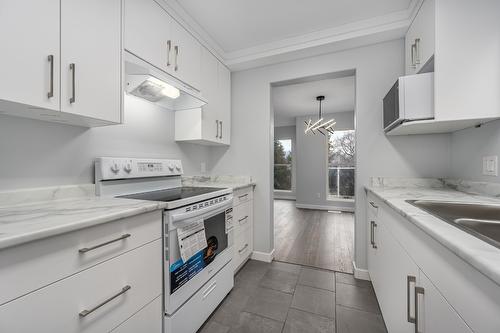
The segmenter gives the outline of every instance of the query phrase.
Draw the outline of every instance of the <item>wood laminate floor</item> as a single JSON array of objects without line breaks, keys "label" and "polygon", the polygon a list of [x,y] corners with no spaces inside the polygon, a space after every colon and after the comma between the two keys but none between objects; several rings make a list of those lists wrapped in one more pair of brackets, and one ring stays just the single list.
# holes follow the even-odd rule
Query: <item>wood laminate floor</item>
[{"label": "wood laminate floor", "polygon": [[275,260],[347,273],[353,273],[352,263],[353,259],[354,213],[335,213],[317,210],[299,209],[295,207],[295,201],[285,200],[274,200],[275,254]]}]

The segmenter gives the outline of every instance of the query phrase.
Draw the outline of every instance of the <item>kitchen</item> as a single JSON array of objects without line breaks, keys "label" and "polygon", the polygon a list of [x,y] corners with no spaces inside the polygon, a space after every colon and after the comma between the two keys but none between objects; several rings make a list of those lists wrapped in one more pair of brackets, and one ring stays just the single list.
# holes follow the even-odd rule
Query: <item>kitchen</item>
[{"label": "kitchen", "polygon": [[[1,0],[0,7],[1,76],[0,81],[0,332],[126,332],[267,331],[454,332],[494,332],[498,329],[500,251],[493,241],[462,221],[459,227],[439,217],[428,201],[456,201],[496,208],[499,182],[497,166],[500,108],[500,4],[494,0],[468,1],[430,0],[339,3],[322,1],[305,4],[229,1],[203,2],[194,0],[24,1]],[[295,291],[300,290],[302,269],[274,262],[272,161],[273,121],[271,86],[276,82],[355,69],[356,189],[353,277],[352,286],[372,283],[377,306],[373,313],[344,294],[348,284],[335,279],[327,315],[310,306],[293,306],[295,294],[263,288],[287,305],[282,310],[263,314],[265,295],[249,295],[243,291],[243,281],[260,278],[274,269],[296,276]],[[433,117],[405,118],[384,132],[385,110],[393,110],[383,102],[398,78],[408,75],[433,76],[432,83],[415,90]],[[205,236],[193,245],[208,258],[205,266],[172,292],[168,270],[180,258],[185,265],[190,259],[175,244],[188,225],[173,222],[181,207]],[[248,299],[230,326],[218,320],[218,311]],[[173,197],[139,200],[115,196],[180,189]],[[412,99],[398,102],[399,112],[414,107]],[[480,215],[471,216],[462,210],[460,218],[492,221]],[[205,187],[226,189],[200,194]],[[194,197],[183,198],[182,188],[193,193]],[[467,206],[466,212],[477,212],[480,208]],[[221,237],[216,245],[208,236]],[[212,223],[226,230],[211,230]],[[405,200],[423,200],[415,205]]]}]

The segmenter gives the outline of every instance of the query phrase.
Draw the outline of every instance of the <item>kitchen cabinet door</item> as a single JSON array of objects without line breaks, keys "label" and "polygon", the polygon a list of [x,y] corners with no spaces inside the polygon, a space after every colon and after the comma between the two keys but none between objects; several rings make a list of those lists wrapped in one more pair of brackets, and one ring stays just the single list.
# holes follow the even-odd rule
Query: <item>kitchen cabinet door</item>
[{"label": "kitchen cabinet door", "polygon": [[[405,37],[405,52],[406,74],[409,75],[418,73],[434,54],[435,50],[435,0],[425,0],[419,10]],[[411,59],[413,54],[414,60]]]},{"label": "kitchen cabinet door", "polygon": [[221,122],[220,126],[220,130],[219,137],[221,143],[228,145],[230,144],[231,128],[231,75],[229,69],[219,62],[218,65],[218,97],[219,99],[217,103],[218,107],[219,121]]},{"label": "kitchen cabinet door", "polygon": [[59,0],[0,0],[0,44],[2,48],[0,66],[0,99],[28,105],[39,108],[49,109],[58,111],[60,109],[59,100],[60,82],[59,78],[60,58],[60,48],[59,44],[60,30],[59,22],[60,12]]},{"label": "kitchen cabinet door", "polygon": [[173,43],[171,33],[172,18],[153,0],[125,0],[124,5],[124,46],[126,50],[156,67],[165,71],[169,71],[173,66]]},{"label": "kitchen cabinet door", "polygon": [[115,123],[121,123],[122,88],[121,61],[122,48],[121,35],[121,0],[61,0],[61,110],[65,112],[103,120]]},{"label": "kitchen cabinet door", "polygon": [[372,244],[373,240],[378,239],[376,233],[380,230],[375,227],[378,226],[377,221],[377,215],[378,207],[377,205],[371,196],[368,196],[367,217],[367,238],[368,268],[371,280],[374,285],[378,284],[381,278],[381,273],[379,269],[380,262],[379,256],[378,245]]},{"label": "kitchen cabinet door", "polygon": [[417,266],[398,242],[389,229],[388,225],[383,223],[385,218],[385,214],[384,210],[379,208],[378,221],[378,236],[375,240],[378,247],[379,255],[378,265],[377,269],[379,273],[378,283],[374,285],[375,290],[379,303],[388,331],[401,333],[408,332],[415,332],[415,326],[412,319],[415,315],[414,289],[418,283],[418,278],[419,270]]},{"label": "kitchen cabinet door", "polygon": [[218,103],[218,59],[210,53],[207,49],[203,48],[202,52],[201,73],[201,93],[208,103],[202,107],[202,136],[204,140],[215,142],[219,142],[219,134]]},{"label": "kitchen cabinet door", "polygon": [[420,270],[419,285],[423,294],[418,295],[418,326],[415,332],[436,333],[450,332],[457,333],[471,333],[472,331],[466,324],[453,308],[441,294],[423,272]]},{"label": "kitchen cabinet door", "polygon": [[173,59],[173,66],[170,70],[173,75],[185,83],[199,90],[200,89],[202,46],[192,35],[176,22],[172,20],[171,26],[173,41],[173,49],[172,53]]}]

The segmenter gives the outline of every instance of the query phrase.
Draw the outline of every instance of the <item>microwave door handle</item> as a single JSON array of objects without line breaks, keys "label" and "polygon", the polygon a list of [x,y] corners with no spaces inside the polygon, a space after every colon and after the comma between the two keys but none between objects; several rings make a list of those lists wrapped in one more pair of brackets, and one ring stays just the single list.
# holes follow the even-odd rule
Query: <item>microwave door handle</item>
[{"label": "microwave door handle", "polygon": [[228,208],[232,206],[233,199],[232,198],[228,200],[221,203],[216,204],[205,209],[204,208],[190,212],[184,212],[176,214],[172,214],[171,216],[171,220],[172,222],[176,222],[182,220],[191,219],[199,216],[203,216],[213,212],[223,207]]}]

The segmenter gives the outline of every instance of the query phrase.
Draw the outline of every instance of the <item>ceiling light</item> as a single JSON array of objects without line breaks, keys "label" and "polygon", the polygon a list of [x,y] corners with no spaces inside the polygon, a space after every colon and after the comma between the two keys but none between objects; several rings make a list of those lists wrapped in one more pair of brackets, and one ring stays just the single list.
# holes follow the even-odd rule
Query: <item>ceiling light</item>
[{"label": "ceiling light", "polygon": [[314,135],[316,130],[322,134],[325,135],[324,131],[331,134],[334,132],[333,127],[336,123],[333,118],[323,122],[324,119],[322,115],[322,101],[326,98],[323,96],[317,96],[316,99],[319,103],[319,111],[318,120],[313,123],[313,120],[310,118],[308,121],[304,121],[305,125],[305,129],[304,133],[307,134],[312,133]]}]

